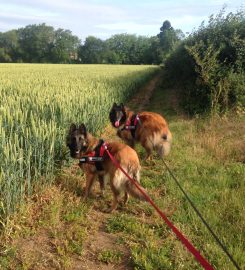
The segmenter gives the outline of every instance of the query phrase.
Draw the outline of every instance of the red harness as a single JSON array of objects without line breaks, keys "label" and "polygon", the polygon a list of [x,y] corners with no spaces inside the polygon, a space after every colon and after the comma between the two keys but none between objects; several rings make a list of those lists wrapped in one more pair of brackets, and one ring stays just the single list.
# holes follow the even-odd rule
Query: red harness
[{"label": "red harness", "polygon": [[140,117],[139,119],[139,114],[133,114],[126,122],[124,126],[121,130],[126,130],[130,131],[133,138],[135,138],[135,135],[138,124],[141,124]]},{"label": "red harness", "polygon": [[139,121],[140,121],[139,115],[138,114],[134,115],[136,114],[132,115],[132,117],[127,120],[125,125],[124,128],[124,129],[129,130],[135,130]]},{"label": "red harness", "polygon": [[108,144],[106,143],[102,140],[100,140],[99,144],[95,147],[93,151],[87,154],[87,156],[83,156],[79,161],[79,164],[87,163],[95,165],[97,170],[99,171],[103,170],[103,168],[101,162],[104,161],[104,154],[107,148]]}]

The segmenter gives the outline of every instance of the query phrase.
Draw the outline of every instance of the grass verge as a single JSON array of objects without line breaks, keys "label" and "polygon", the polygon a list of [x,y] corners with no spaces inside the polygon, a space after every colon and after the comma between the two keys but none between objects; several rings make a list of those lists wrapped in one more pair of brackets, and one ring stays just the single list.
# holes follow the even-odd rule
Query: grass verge
[{"label": "grass verge", "polygon": [[[1,236],[0,269],[97,269],[144,269],[148,270],[165,269],[202,269],[148,204],[131,199],[126,207],[121,207],[113,214],[104,214],[102,210],[111,202],[111,193],[108,188],[104,199],[99,199],[94,195],[86,204],[82,200],[83,173],[74,166],[63,171],[55,185],[44,190],[31,198],[15,216],[11,218],[5,228],[5,234]],[[155,91],[146,109],[163,114],[168,121],[174,137],[172,151],[166,161],[194,203],[214,230],[219,236],[242,269],[245,267],[244,247],[245,223],[245,206],[244,129],[244,116],[227,116],[223,118],[200,118],[188,119],[177,106],[178,102],[173,90],[167,89],[160,85]],[[156,158],[151,162],[142,163],[142,185],[146,188],[153,199],[174,223],[191,241],[211,263],[217,269],[234,269],[231,263],[217,245],[179,190],[161,161]],[[145,151],[138,145],[137,150],[142,161]],[[109,129],[108,138],[116,131]],[[94,242],[96,246],[92,249],[88,246]],[[129,106],[137,108],[136,103]]]}]

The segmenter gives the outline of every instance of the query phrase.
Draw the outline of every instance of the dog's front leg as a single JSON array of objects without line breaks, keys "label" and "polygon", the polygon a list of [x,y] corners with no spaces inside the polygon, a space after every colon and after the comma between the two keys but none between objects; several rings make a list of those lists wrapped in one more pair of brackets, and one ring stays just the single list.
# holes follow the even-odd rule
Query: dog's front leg
[{"label": "dog's front leg", "polygon": [[86,173],[86,179],[85,194],[84,199],[85,201],[88,197],[91,189],[94,182],[95,178],[96,175],[91,173]]},{"label": "dog's front leg", "polygon": [[127,140],[127,144],[132,148],[134,149],[135,147],[135,143],[134,139],[130,139],[132,140]]},{"label": "dog's front leg", "polygon": [[101,195],[103,198],[105,186],[104,177],[103,175],[98,175],[98,178],[100,186]]}]

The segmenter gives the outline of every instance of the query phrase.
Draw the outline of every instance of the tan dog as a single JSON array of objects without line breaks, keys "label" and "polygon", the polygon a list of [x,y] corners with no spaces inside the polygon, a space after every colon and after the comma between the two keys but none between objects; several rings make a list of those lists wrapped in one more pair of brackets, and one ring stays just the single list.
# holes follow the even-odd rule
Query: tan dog
[{"label": "tan dog", "polygon": [[148,112],[144,111],[137,114],[130,110],[122,104],[118,105],[114,103],[110,112],[109,118],[111,122],[114,127],[118,128],[117,135],[133,148],[134,148],[136,142],[139,142],[146,150],[147,154],[145,159],[148,159],[152,153],[153,150],[156,150],[159,156],[162,158],[169,154],[171,146],[172,139],[172,135],[168,127],[166,120],[159,114],[152,112]]},{"label": "tan dog", "polygon": [[[81,124],[78,128],[75,124],[72,124],[67,138],[67,145],[70,149],[71,157],[82,160],[87,159],[83,156],[94,156],[94,152],[103,152],[102,161],[91,163],[80,163],[81,168],[84,170],[86,177],[85,198],[89,197],[90,189],[98,175],[101,181],[109,179],[110,186],[113,193],[113,202],[109,212],[113,211],[117,208],[119,200],[119,196],[122,191],[125,191],[124,202],[126,204],[129,198],[129,194],[141,200],[145,200],[144,196],[140,192],[130,181],[113,163],[105,150],[101,148],[105,146],[103,144],[89,133],[87,133],[85,125]],[[140,163],[137,154],[133,148],[119,142],[110,142],[107,146],[109,151],[128,174],[137,181],[140,182]]]}]

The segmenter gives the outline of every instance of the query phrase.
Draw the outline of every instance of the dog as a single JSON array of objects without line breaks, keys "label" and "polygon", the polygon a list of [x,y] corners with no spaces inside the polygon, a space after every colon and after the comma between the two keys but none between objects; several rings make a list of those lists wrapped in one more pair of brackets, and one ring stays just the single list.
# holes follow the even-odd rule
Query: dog
[{"label": "dog", "polygon": [[[122,191],[124,191],[124,204],[126,204],[130,195],[141,200],[145,201],[145,197],[143,195],[136,187],[124,174],[121,170],[114,165],[105,149],[105,144],[87,132],[85,125],[83,124],[77,127],[74,123],[70,127],[67,137],[66,142],[70,150],[70,154],[72,158],[84,160],[89,157],[91,158],[91,153],[102,152],[102,156],[96,158],[101,160],[99,161],[84,163],[79,162],[79,166],[84,170],[86,178],[85,195],[85,200],[89,195],[90,191],[96,178],[99,177],[101,189],[104,187],[104,181],[109,180],[110,185],[113,195],[113,201],[111,207],[107,212],[112,212],[117,208],[119,201],[119,196]],[[141,168],[137,153],[129,146],[119,142],[114,141],[106,145],[106,147],[111,154],[128,174],[139,183],[140,181],[140,170]]]},{"label": "dog", "polygon": [[128,108],[122,104],[118,105],[114,103],[110,111],[109,116],[110,121],[113,127],[117,128],[117,135],[129,145],[134,148],[136,142],[138,142],[143,146],[146,151],[146,155],[145,160],[149,159],[151,155],[153,150],[156,150],[159,156],[163,158],[169,154],[171,147],[172,139],[172,135],[169,129],[166,121],[161,115],[157,113],[144,111],[136,114]]}]

